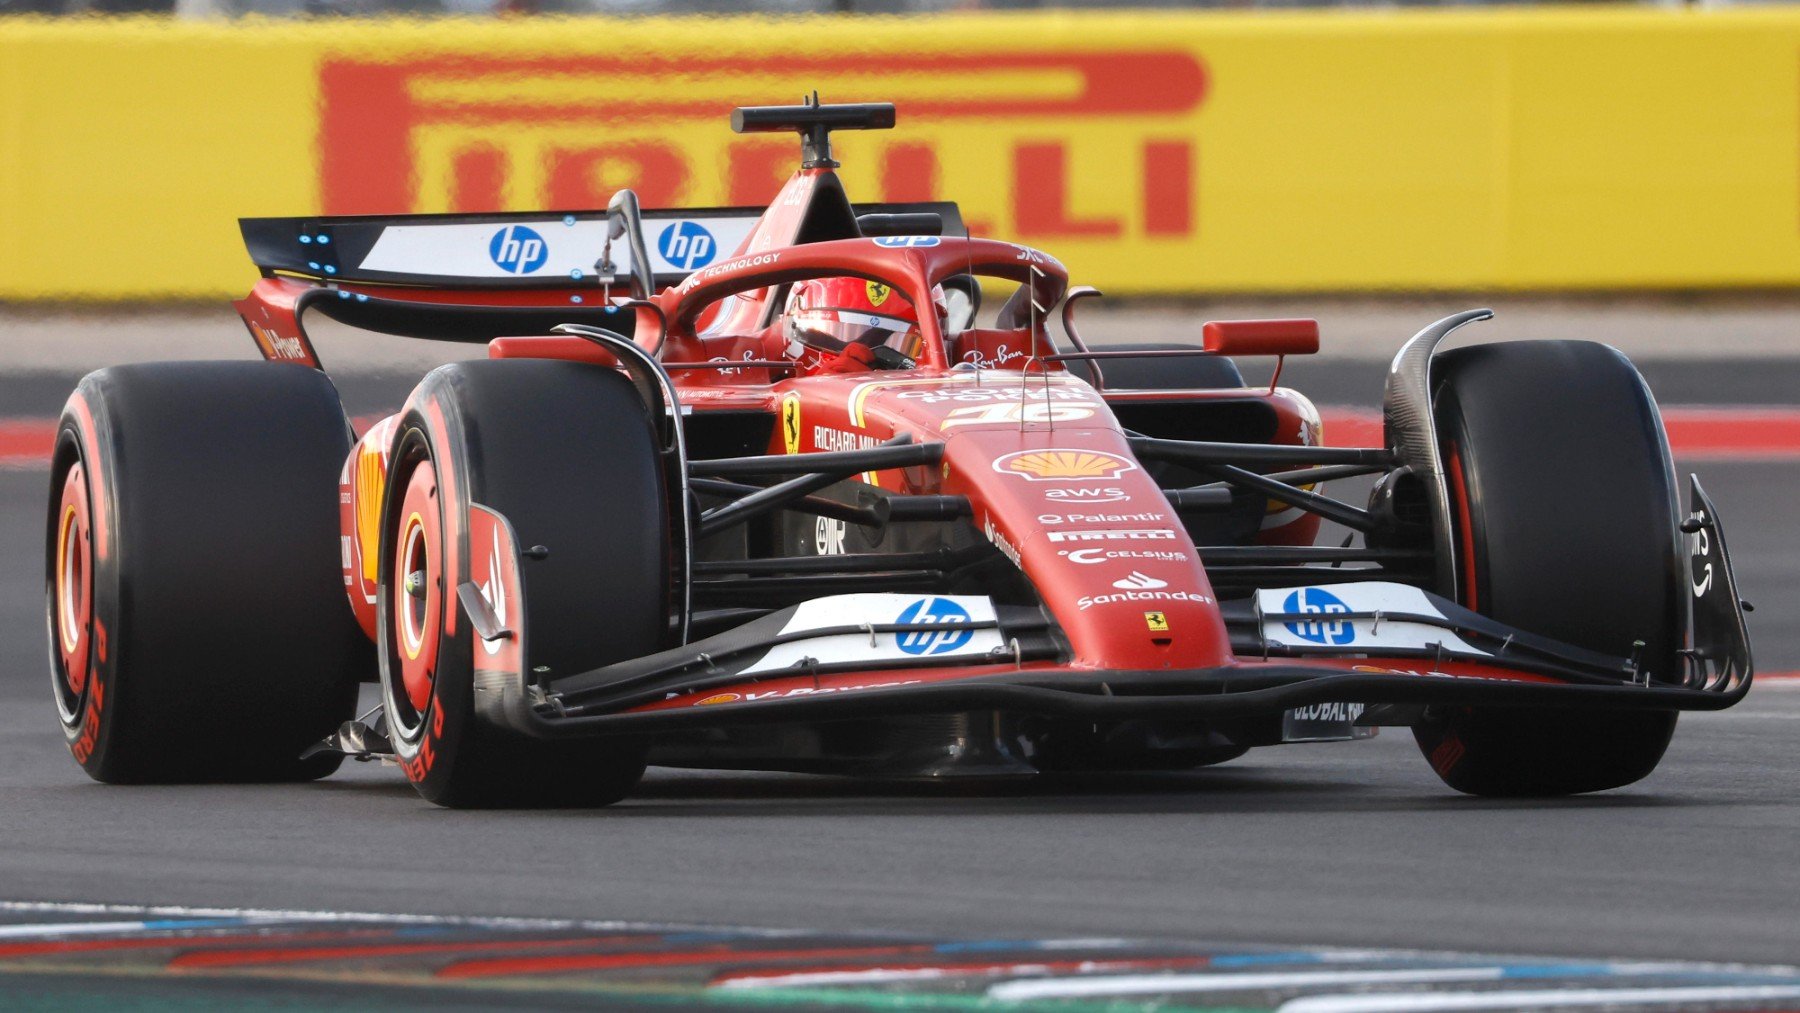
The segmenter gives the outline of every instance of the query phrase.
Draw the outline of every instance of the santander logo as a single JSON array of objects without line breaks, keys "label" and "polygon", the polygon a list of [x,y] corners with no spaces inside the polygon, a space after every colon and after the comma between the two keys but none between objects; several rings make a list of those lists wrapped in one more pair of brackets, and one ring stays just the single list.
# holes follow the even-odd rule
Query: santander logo
[{"label": "santander logo", "polygon": [[1112,582],[1112,587],[1123,590],[1150,590],[1166,588],[1169,583],[1134,570],[1125,577]]}]

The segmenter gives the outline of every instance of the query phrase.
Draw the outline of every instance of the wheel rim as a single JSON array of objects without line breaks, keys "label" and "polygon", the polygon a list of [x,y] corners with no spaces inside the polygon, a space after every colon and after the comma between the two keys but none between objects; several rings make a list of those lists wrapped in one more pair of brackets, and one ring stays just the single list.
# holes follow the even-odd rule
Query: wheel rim
[{"label": "wheel rim", "polygon": [[83,465],[78,461],[67,472],[58,504],[51,593],[52,629],[59,669],[56,679],[58,703],[66,721],[73,721],[79,716],[80,706],[89,682],[93,616],[91,520]]},{"label": "wheel rim", "polygon": [[429,459],[418,461],[409,474],[399,513],[403,519],[395,543],[395,554],[391,571],[392,631],[401,674],[401,690],[416,717],[428,709],[437,669],[443,583],[438,549],[441,541],[435,469]]}]

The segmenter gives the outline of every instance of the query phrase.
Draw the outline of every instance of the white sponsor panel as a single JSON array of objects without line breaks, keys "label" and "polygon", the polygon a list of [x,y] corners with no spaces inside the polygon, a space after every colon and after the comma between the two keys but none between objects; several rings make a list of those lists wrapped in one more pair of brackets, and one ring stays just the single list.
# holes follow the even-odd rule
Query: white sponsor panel
[{"label": "white sponsor panel", "polygon": [[[1385,617],[1391,613],[1445,617],[1420,588],[1385,582],[1360,582],[1258,590],[1257,601],[1260,615],[1291,615],[1299,618],[1263,621],[1262,633],[1270,644],[1300,648],[1332,647],[1377,652],[1386,649],[1441,649],[1454,653],[1486,656],[1490,653],[1473,647],[1447,628]],[[1345,615],[1384,612],[1381,620],[1339,618]]]},{"label": "white sponsor panel", "polygon": [[950,629],[874,634],[862,631],[779,644],[741,673],[746,675],[773,672],[800,667],[807,662],[825,665],[852,663],[876,668],[883,662],[912,662],[925,658],[948,661],[981,659],[1005,645],[998,628],[971,630],[956,628],[957,623],[993,621],[996,617],[991,598],[975,596],[862,593],[832,596],[802,603],[780,632],[784,635],[836,627],[897,624],[952,624]]},{"label": "white sponsor panel", "polygon": [[[580,220],[551,216],[534,221],[387,225],[359,266],[362,270],[394,273],[501,279],[514,277],[592,279],[606,243],[607,222],[595,219]],[[680,273],[706,266],[736,250],[753,228],[757,219],[746,217],[698,217],[646,220],[645,228],[652,269],[657,274]],[[611,258],[621,279],[628,277],[632,265],[629,243],[621,239],[612,243]]]}]

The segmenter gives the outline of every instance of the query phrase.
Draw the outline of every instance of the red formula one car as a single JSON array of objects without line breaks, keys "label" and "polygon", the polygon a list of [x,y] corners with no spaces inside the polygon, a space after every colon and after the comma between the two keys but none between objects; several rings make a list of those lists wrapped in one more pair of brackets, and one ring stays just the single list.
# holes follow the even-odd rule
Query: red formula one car
[{"label": "red formula one car", "polygon": [[[1629,361],[1601,344],[1554,340],[1435,349],[1481,309],[1434,322],[1402,346],[1386,382],[1384,448],[1323,447],[1317,411],[1295,390],[1245,387],[1232,357],[1314,353],[1318,327],[1309,320],[1209,322],[1202,344],[1088,348],[1074,326],[1081,289],[1049,253],[965,234],[955,205],[854,206],[834,173],[829,131],[891,127],[892,105],[740,108],[734,129],[798,131],[805,161],[768,209],[641,210],[627,190],[603,213],[245,220],[243,233],[264,277],[238,307],[268,362],[171,363],[100,370],[69,401],[56,445],[46,561],[55,705],[74,757],[101,781],[297,779],[329,774],[345,756],[394,758],[425,798],[448,806],[608,804],[653,764],[898,775],[1193,768],[1281,742],[1361,739],[1382,725],[1408,726],[1442,780],[1471,794],[1557,794],[1624,786],[1656,767],[1682,710],[1730,707],[1751,685],[1751,656],[1717,515],[1696,481],[1683,510],[1655,401]],[[433,369],[396,413],[356,436],[301,324],[307,310],[392,335],[487,343],[489,357]],[[1326,498],[1324,483],[1376,476],[1363,505]],[[358,682],[379,683],[380,708],[356,719]],[[1315,545],[1323,518],[1353,533],[1343,544]]]}]

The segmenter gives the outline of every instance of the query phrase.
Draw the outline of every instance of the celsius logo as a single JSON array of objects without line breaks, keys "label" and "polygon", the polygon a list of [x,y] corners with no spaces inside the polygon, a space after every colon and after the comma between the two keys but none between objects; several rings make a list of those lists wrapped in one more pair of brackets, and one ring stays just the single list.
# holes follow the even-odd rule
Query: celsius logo
[{"label": "celsius logo", "polygon": [[666,227],[660,234],[658,240],[658,251],[667,262],[678,269],[691,271],[705,266],[712,262],[717,252],[717,244],[711,233],[697,222],[681,221]]},{"label": "celsius logo", "polygon": [[1112,583],[1112,587],[1123,590],[1153,590],[1167,587],[1168,583],[1135,570],[1127,576]]},{"label": "celsius logo", "polygon": [[541,235],[529,227],[516,225],[502,228],[494,234],[489,243],[490,257],[497,266],[509,273],[519,275],[532,273],[544,266],[548,259],[547,245]]},{"label": "celsius logo", "polygon": [[[913,655],[933,655],[947,653],[961,648],[972,639],[973,633],[969,628],[947,630],[915,630],[898,633],[897,644],[903,652]],[[925,597],[908,605],[894,621],[898,624],[968,624],[971,619],[970,614],[956,602],[939,597]]]},{"label": "celsius logo", "polygon": [[[1321,616],[1350,613],[1351,609],[1338,597],[1320,588],[1303,588],[1290,593],[1283,603],[1283,611],[1289,614],[1316,614]],[[1328,621],[1286,622],[1285,628],[1294,635],[1311,642],[1320,644],[1341,645],[1350,643],[1356,638],[1354,623],[1341,621]]]}]

